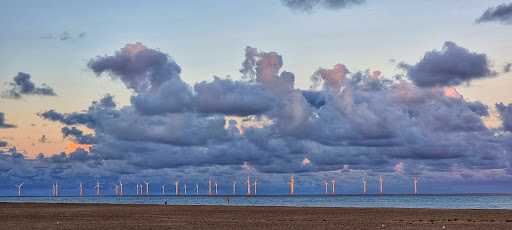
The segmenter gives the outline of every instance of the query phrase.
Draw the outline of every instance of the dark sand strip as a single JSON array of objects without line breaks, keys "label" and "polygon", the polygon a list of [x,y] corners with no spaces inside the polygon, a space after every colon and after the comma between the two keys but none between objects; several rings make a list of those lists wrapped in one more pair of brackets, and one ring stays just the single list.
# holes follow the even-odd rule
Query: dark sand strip
[{"label": "dark sand strip", "polygon": [[300,207],[262,207],[218,206],[185,206],[101,204],[63,204],[41,203],[0,203],[0,229],[309,229],[444,229],[476,229],[512,229],[512,210],[465,210],[429,209],[371,208],[322,208]]}]

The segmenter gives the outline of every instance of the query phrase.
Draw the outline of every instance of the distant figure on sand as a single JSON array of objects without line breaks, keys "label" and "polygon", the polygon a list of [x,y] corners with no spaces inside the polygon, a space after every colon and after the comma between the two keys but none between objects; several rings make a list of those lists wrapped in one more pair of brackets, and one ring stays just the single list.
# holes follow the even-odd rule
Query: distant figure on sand
[{"label": "distant figure on sand", "polygon": [[165,201],[165,205],[167,205],[167,201]]},{"label": "distant figure on sand", "polygon": [[227,194],[227,198],[228,206],[230,201],[230,196],[228,195]]}]

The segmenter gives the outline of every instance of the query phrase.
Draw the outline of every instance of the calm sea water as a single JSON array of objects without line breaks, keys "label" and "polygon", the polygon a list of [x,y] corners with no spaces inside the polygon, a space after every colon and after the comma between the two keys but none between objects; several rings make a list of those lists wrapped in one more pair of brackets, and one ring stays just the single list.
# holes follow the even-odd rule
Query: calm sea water
[{"label": "calm sea water", "polygon": [[[296,196],[282,195],[246,196],[230,196],[230,205],[245,206],[286,206],[309,207],[382,207],[415,208],[458,209],[512,209],[512,194],[422,194],[420,195],[294,195]],[[107,196],[98,197],[94,196],[72,197],[0,197],[0,202],[37,202],[60,203],[98,203],[121,204],[163,204],[167,201],[168,205],[227,205],[226,196],[200,196],[190,195],[188,196]]]}]

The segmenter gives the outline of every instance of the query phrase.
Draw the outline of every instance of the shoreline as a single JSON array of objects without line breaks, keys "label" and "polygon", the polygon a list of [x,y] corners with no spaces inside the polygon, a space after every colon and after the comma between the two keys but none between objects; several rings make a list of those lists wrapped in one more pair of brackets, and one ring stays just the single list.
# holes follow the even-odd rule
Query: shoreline
[{"label": "shoreline", "polygon": [[443,225],[447,229],[512,229],[512,210],[494,209],[439,209],[417,208],[348,208],[312,207],[256,206],[188,205],[138,204],[46,203],[0,202],[0,222],[5,229],[132,229],[165,229],[169,228],[192,229],[282,229],[286,228],[301,229],[380,229],[384,228],[393,229],[442,229]]}]

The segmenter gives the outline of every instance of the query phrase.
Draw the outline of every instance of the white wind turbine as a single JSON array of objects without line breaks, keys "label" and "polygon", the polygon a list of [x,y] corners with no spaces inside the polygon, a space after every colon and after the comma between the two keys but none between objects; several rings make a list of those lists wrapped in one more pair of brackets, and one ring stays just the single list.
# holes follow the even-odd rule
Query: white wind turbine
[{"label": "white wind turbine", "polygon": [[55,196],[55,184],[52,184],[53,188],[53,196]]},{"label": "white wind turbine", "polygon": [[93,188],[97,188],[97,196],[100,196],[100,188],[103,186],[100,186],[98,179],[97,181],[97,185]]},{"label": "white wind turbine", "polygon": [[198,185],[196,181],[196,195],[198,195]]},{"label": "white wind turbine", "polygon": [[116,183],[115,185],[116,191],[115,189],[116,193],[116,197],[118,195],[118,191],[119,187]]},{"label": "white wind turbine", "polygon": [[178,188],[179,180],[178,180],[174,183],[176,187],[176,197],[178,194]]},{"label": "white wind turbine", "polygon": [[137,192],[136,196],[137,195],[139,195],[139,185],[138,182],[136,186]]},{"label": "white wind turbine", "polygon": [[166,195],[165,194],[165,183],[162,187],[163,191],[162,189],[162,196]]},{"label": "white wind turbine", "polygon": [[123,185],[121,181],[120,182],[120,196],[124,195],[123,194]]},{"label": "white wind turbine", "polygon": [[188,185],[184,184],[184,195],[187,195],[187,186]]},{"label": "white wind turbine", "polygon": [[82,183],[80,183],[80,188],[79,186],[80,190],[80,196],[82,196]]},{"label": "white wind turbine", "polygon": [[151,182],[146,182],[144,181],[146,185],[146,195],[150,194],[149,193],[148,190],[149,192],[148,187],[149,189],[149,183]]},{"label": "white wind turbine", "polygon": [[21,196],[21,186],[25,183],[23,182],[19,185],[14,185],[19,188],[19,196]]},{"label": "white wind turbine", "polygon": [[233,195],[235,195],[235,193],[236,181],[234,181],[233,186]]}]

